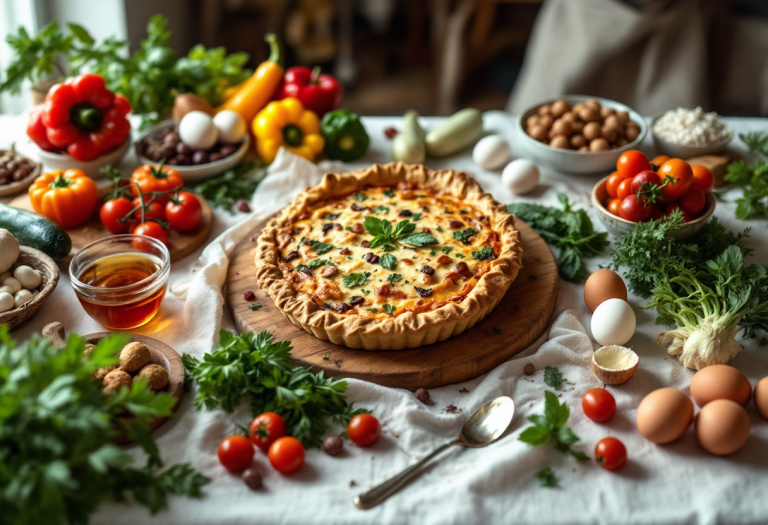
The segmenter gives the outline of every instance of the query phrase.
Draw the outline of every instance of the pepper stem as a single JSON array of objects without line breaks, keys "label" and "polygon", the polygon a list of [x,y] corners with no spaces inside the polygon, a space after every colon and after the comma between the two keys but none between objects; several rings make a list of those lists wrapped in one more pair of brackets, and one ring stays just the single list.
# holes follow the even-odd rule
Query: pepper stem
[{"label": "pepper stem", "polygon": [[89,103],[80,103],[82,104],[77,104],[70,109],[70,121],[80,130],[90,132],[100,130],[102,119],[102,112],[98,109]]},{"label": "pepper stem", "polygon": [[58,176],[54,180],[49,186],[49,188],[53,189],[68,188],[72,183],[72,181],[64,177],[62,172],[59,172]]},{"label": "pepper stem", "polygon": [[295,147],[301,146],[303,139],[303,132],[300,127],[294,124],[288,124],[282,128],[283,137],[286,144],[290,146]]},{"label": "pepper stem", "polygon": [[312,70],[310,80],[310,84],[313,85],[317,85],[319,82],[319,77],[321,73],[321,67],[319,66],[315,66]]},{"label": "pepper stem", "polygon": [[265,41],[269,44],[270,50],[270,54],[267,60],[275,63],[282,66],[282,58],[280,46],[279,42],[275,34],[271,33],[265,34]]}]

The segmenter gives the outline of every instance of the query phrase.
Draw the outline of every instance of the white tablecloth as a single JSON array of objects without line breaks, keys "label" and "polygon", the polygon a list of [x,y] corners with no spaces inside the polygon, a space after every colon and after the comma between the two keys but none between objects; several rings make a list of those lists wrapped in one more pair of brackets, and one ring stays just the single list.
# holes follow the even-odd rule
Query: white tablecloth
[{"label": "white tablecloth", "polygon": [[[687,391],[692,374],[656,345],[655,313],[636,308],[643,301],[630,296],[638,321],[638,330],[629,343],[641,357],[640,370],[628,384],[610,388],[619,405],[616,417],[602,425],[585,418],[579,404],[584,391],[601,385],[587,368],[593,345],[588,338],[590,315],[582,300],[583,287],[561,281],[557,307],[548,331],[525,352],[476,380],[431,390],[432,402],[425,406],[409,392],[351,380],[348,399],[373,410],[385,429],[381,441],[366,450],[347,443],[343,455],[331,458],[318,450],[308,451],[305,466],[295,475],[284,477],[272,470],[263,454],[257,452],[255,463],[264,476],[265,489],[254,492],[217,463],[217,442],[250,419],[246,406],[231,415],[218,410],[197,412],[192,405],[194,390],[184,396],[176,416],[154,433],[166,464],[187,461],[212,479],[202,499],[172,498],[168,509],[151,518],[141,506],[103,505],[90,522],[98,524],[327,523],[337,524],[550,523],[660,524],[665,523],[768,523],[768,423],[760,418],[751,402],[748,407],[753,429],[748,443],[739,453],[723,458],[708,455],[698,446],[692,428],[676,443],[659,447],[643,439],[635,429],[635,408],[645,394],[664,385]],[[218,291],[225,268],[223,261],[238,235],[231,230],[200,257],[203,249],[172,266],[170,292],[157,319],[138,331],[156,337],[180,351],[200,355],[216,345],[219,327],[233,329],[230,314]],[[480,404],[501,394],[512,396],[517,408],[509,435],[487,449],[449,451],[400,493],[373,510],[359,511],[352,504],[353,495],[391,476],[457,434],[465,418]],[[542,413],[545,387],[541,373],[545,365],[557,365],[569,381],[560,396],[572,408],[569,424],[581,440],[576,446],[591,456],[596,442],[607,435],[616,436],[626,444],[630,460],[623,470],[612,474],[591,462],[582,464],[548,446],[533,448],[516,440],[529,414]],[[13,333],[21,341],[50,321],[61,320],[69,330],[85,333],[101,330],[81,309],[64,273],[56,291],[32,320]],[[554,205],[557,192],[566,192],[577,205],[589,208],[589,192],[599,176],[566,176],[543,170],[541,187],[528,199]],[[514,198],[500,183],[499,173],[480,170],[467,153],[427,164],[432,168],[449,167],[470,172],[499,202],[511,202]],[[289,201],[286,191],[296,191],[317,177],[309,170],[299,170],[307,179],[290,183],[272,180],[256,193],[256,218]],[[401,124],[397,118],[365,118],[372,142],[365,160],[348,165],[350,169],[389,160],[389,143],[382,130]],[[733,362],[753,383],[768,374],[768,354],[752,340]],[[485,113],[485,130],[504,135],[519,153],[512,117],[500,112]],[[751,221],[753,260],[768,261],[766,221]],[[0,147],[19,140],[24,120],[3,116],[0,120]],[[561,480],[557,489],[540,488],[533,473],[548,464]],[[729,229],[740,230],[746,225],[734,219],[734,204],[718,203],[716,215]],[[216,210],[213,238],[244,218]],[[727,119],[737,132],[768,128],[768,121],[755,119]],[[604,257],[587,260],[591,272],[610,259]],[[528,362],[538,371],[530,378],[521,373]],[[450,403],[463,412],[451,415],[443,410]],[[743,154],[744,146],[736,139],[732,149]],[[593,210],[589,210],[597,229],[601,229]],[[240,236],[251,226],[240,225]],[[186,286],[201,271],[204,275]],[[432,126],[438,119],[424,119]]]}]

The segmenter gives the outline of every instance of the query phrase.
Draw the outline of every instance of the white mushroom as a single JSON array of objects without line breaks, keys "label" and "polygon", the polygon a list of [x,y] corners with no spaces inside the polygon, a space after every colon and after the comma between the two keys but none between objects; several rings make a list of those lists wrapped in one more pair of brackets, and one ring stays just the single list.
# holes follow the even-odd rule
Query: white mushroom
[{"label": "white mushroom", "polygon": [[0,292],[0,313],[8,311],[15,308],[15,303],[14,298],[11,294],[4,292]]},{"label": "white mushroom", "polygon": [[0,228],[0,273],[4,273],[8,271],[17,260],[20,252],[18,241],[8,230]]},{"label": "white mushroom", "polygon": [[22,288],[14,297],[14,303],[16,308],[18,308],[30,301],[34,299],[34,295],[28,290]]},{"label": "white mushroom", "polygon": [[11,288],[14,294],[18,292],[23,288],[21,284],[17,279],[13,277],[9,277],[3,281],[3,285]]},{"label": "white mushroom", "polygon": [[2,285],[1,287],[0,285],[0,293],[7,293],[11,295],[12,295],[15,293],[13,289],[9,286]]},{"label": "white mushroom", "polygon": [[38,288],[42,282],[42,277],[39,271],[30,267],[25,265],[21,265],[14,270],[14,278],[18,280],[25,289],[30,290]]}]

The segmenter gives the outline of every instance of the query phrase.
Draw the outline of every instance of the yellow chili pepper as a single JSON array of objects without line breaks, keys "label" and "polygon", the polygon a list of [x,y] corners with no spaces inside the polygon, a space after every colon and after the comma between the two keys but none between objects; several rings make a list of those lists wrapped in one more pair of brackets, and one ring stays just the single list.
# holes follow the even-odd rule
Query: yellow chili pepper
[{"label": "yellow chili pepper", "polygon": [[252,129],[256,139],[256,149],[261,159],[268,164],[272,162],[281,146],[294,153],[311,161],[324,149],[324,142],[319,119],[315,113],[309,110],[305,110],[302,104],[298,99],[291,97],[271,102],[262,110],[258,114],[252,123]]},{"label": "yellow chili pepper", "polygon": [[271,99],[283,76],[283,68],[281,64],[281,58],[280,47],[275,34],[268,33],[265,38],[270,47],[270,55],[268,59],[260,64],[252,76],[233,88],[238,88],[236,92],[215,110],[231,110],[241,115],[246,122],[251,122],[255,116],[267,103]]}]

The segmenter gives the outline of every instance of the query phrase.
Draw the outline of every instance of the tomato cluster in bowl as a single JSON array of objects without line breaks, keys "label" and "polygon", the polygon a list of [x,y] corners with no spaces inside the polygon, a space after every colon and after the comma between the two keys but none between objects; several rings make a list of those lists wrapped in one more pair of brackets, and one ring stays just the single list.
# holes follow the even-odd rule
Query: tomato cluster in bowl
[{"label": "tomato cluster in bowl", "polygon": [[605,186],[607,195],[602,203],[609,213],[631,222],[640,222],[648,220],[655,220],[670,214],[676,210],[681,210],[685,222],[689,222],[701,216],[707,206],[707,194],[711,193],[715,182],[713,173],[704,166],[692,166],[682,159],[659,156],[651,160],[641,152],[634,149],[625,152],[619,157],[615,171],[606,179]]}]

